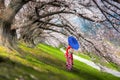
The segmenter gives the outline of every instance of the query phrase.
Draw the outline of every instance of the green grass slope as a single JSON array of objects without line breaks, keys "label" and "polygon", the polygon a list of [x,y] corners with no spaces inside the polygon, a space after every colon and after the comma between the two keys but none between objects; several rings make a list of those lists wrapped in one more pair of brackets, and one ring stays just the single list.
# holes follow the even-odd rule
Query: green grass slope
[{"label": "green grass slope", "polygon": [[0,47],[0,80],[120,80],[120,78],[114,76],[110,74],[102,72],[100,72],[97,70],[83,63],[76,60],[74,60],[74,66],[72,71],[67,71],[65,67],[65,59],[64,55],[59,49],[48,46],[43,44],[39,44],[36,48],[28,48],[25,44],[21,44],[20,46],[24,52],[21,51],[21,54],[16,53],[18,52],[12,51],[13,52],[5,51],[7,50],[3,47]]}]

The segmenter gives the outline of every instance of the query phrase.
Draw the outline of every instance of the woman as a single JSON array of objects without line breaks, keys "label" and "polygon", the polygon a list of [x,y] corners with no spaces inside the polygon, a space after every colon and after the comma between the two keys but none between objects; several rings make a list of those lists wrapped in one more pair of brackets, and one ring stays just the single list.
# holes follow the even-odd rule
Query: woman
[{"label": "woman", "polygon": [[67,47],[65,57],[66,55],[66,66],[67,70],[71,70],[73,65],[73,55],[74,49],[77,50],[79,49],[79,44],[75,37],[71,36],[69,37],[68,38],[68,42],[69,46]]}]

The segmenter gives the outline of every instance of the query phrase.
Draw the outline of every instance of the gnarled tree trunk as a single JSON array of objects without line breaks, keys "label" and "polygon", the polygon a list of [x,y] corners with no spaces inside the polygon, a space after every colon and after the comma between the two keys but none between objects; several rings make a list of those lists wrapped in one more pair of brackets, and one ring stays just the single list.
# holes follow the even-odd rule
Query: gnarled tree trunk
[{"label": "gnarled tree trunk", "polygon": [[15,41],[15,34],[16,36],[15,30],[11,30],[11,23],[8,22],[3,20],[0,20],[0,44],[9,48],[10,48],[14,47]]},{"label": "gnarled tree trunk", "polygon": [[27,3],[29,0],[11,0],[9,4],[5,9],[4,4],[4,0],[1,0],[0,3],[0,5],[2,5],[4,6],[0,6],[0,10],[2,10],[0,13],[0,44],[2,44],[2,45],[7,47],[11,49],[14,48],[16,48],[15,44],[14,46],[15,42],[16,30],[15,29],[11,29],[11,25],[15,17],[15,16],[20,9],[21,9],[23,5]]}]

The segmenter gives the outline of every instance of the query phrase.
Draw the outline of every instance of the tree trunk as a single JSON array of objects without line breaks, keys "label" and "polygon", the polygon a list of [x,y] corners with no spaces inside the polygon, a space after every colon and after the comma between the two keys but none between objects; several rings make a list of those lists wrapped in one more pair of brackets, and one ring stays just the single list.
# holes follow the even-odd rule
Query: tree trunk
[{"label": "tree trunk", "polygon": [[0,20],[0,44],[11,49],[12,49],[13,46],[14,48],[15,41],[15,37],[16,35],[15,30],[11,30],[11,23],[8,22],[3,20]]},{"label": "tree trunk", "polygon": [[[31,0],[11,0],[9,5],[7,5],[9,6],[5,8],[4,11],[3,10],[1,14],[0,12],[0,44],[11,49],[18,49],[15,47],[18,47],[14,44],[16,43],[15,37],[16,39],[16,30],[15,29],[11,29],[11,25],[15,17],[15,16],[20,9],[21,9],[23,5],[27,3],[27,2]],[[5,4],[2,2],[0,2],[1,4]]]}]

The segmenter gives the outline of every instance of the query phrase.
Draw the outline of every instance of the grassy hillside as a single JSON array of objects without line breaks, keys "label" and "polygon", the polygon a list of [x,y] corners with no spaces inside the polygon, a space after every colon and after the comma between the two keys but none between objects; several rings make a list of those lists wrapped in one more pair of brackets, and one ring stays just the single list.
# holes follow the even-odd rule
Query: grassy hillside
[{"label": "grassy hillside", "polygon": [[59,49],[51,47],[46,45],[40,44],[34,48],[28,48],[25,44],[21,44],[20,46],[24,52],[21,51],[21,54],[18,54],[18,53],[14,51],[10,52],[11,51],[6,51],[6,49],[4,47],[0,47],[0,80],[120,80],[120,78],[114,76],[110,74],[102,72],[100,72],[97,70],[83,63],[76,60],[74,62],[74,67],[72,71],[67,71],[65,67],[65,59],[64,55]]}]

